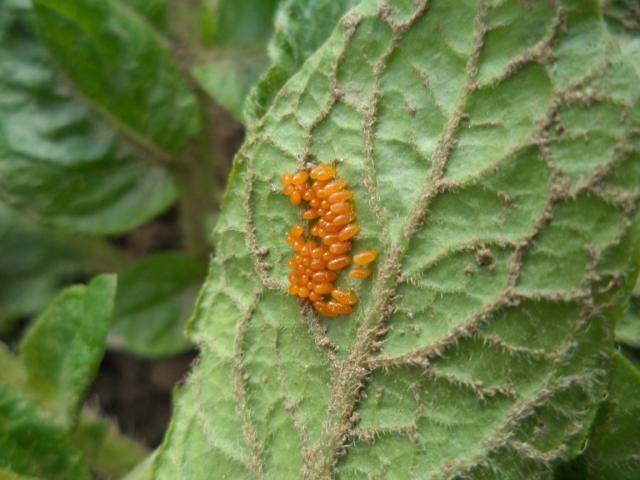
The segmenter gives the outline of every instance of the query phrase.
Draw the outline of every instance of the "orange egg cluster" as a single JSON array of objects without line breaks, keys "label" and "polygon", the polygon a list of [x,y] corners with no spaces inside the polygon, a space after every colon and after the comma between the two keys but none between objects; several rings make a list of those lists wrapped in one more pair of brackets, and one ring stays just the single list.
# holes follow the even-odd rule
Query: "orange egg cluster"
[{"label": "orange egg cluster", "polygon": [[356,218],[353,201],[353,192],[348,189],[346,181],[336,177],[336,169],[329,165],[321,164],[309,171],[282,174],[284,192],[295,206],[303,206],[302,218],[307,221],[308,235],[303,225],[295,225],[286,238],[296,253],[287,265],[293,271],[289,276],[290,285],[287,293],[311,301],[315,310],[325,316],[335,316],[351,313],[353,305],[359,300],[354,293],[335,287],[338,272],[349,266],[352,262],[358,266],[350,270],[349,277],[357,279],[365,279],[371,274],[371,270],[365,266],[375,260],[377,253],[371,250],[354,255],[353,259],[348,255],[353,246],[350,240],[360,232],[360,226],[354,222]]}]

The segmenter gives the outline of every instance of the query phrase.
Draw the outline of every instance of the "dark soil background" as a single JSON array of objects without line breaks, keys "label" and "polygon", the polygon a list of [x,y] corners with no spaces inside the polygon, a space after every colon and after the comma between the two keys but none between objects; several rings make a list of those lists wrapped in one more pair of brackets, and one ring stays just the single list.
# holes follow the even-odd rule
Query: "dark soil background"
[{"label": "dark soil background", "polygon": [[171,416],[171,401],[173,388],[188,373],[191,362],[197,357],[195,351],[174,358],[147,360],[116,352],[107,352],[103,360],[98,374],[93,384],[88,400],[91,405],[95,406],[105,415],[116,420],[122,432],[151,448],[158,446],[162,441]]}]

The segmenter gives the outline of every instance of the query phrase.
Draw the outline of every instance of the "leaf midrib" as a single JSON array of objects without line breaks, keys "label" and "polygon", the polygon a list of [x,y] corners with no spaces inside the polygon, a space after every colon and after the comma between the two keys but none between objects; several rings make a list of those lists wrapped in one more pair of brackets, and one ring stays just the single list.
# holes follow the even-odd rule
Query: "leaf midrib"
[{"label": "leaf midrib", "polygon": [[[372,298],[376,299],[365,313],[348,356],[339,366],[336,373],[337,381],[332,391],[327,418],[322,428],[322,434],[312,455],[305,457],[305,479],[326,479],[331,478],[339,450],[353,427],[350,416],[358,401],[358,393],[370,371],[369,362],[373,344],[381,332],[377,326],[382,324],[389,314],[391,298],[397,287],[400,277],[400,265],[412,238],[424,220],[424,214],[433,200],[438,196],[442,179],[454,148],[453,138],[458,128],[469,97],[475,84],[479,56],[485,32],[484,23],[485,8],[482,4],[475,18],[474,40],[466,66],[466,77],[458,103],[441,134],[432,157],[432,164],[419,195],[412,207],[403,228],[403,234],[390,249],[381,266],[373,288]],[[402,29],[390,25],[394,32],[393,47],[410,27],[427,13],[430,2],[426,0]],[[382,69],[378,69],[375,73],[379,75]]]}]

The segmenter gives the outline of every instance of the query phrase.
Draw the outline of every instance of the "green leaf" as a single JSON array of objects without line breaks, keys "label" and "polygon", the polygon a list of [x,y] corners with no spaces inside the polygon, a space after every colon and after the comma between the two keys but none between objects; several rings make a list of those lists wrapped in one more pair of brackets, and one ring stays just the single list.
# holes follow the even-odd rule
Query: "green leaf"
[{"label": "green leaf", "polygon": [[195,97],[164,43],[143,21],[118,2],[105,2],[101,0],[35,0],[36,16],[40,37],[60,66],[95,108],[131,138],[162,158],[165,152],[178,152],[199,129],[198,108]]},{"label": "green leaf", "polygon": [[16,474],[10,471],[4,469],[0,469],[0,480],[35,480],[35,478],[33,477],[28,477],[21,475]]},{"label": "green leaf", "polygon": [[[640,194],[637,131],[640,121],[638,81],[606,33],[596,1],[519,2],[367,0],[343,19],[332,36],[285,86],[237,156],[216,228],[214,257],[190,327],[191,337],[201,347],[201,357],[176,400],[173,421],[154,466],[156,479],[207,479],[213,470],[220,478],[423,478],[549,478],[556,464],[578,456],[605,390],[614,326],[608,307],[626,301],[639,256],[638,201]],[[352,187],[361,231],[353,251],[372,248],[381,253],[371,279],[359,282],[343,278],[337,283],[356,292],[361,300],[352,315],[336,319],[321,318],[286,294],[287,262],[293,253],[283,237],[301,217],[279,191],[279,176],[308,162],[338,162],[338,172]]]},{"label": "green leaf", "polygon": [[48,303],[63,282],[80,269],[79,255],[66,244],[54,237],[44,229],[25,220],[0,202],[0,272],[0,325],[4,324],[8,325],[13,319],[37,313]]},{"label": "green leaf", "polygon": [[49,480],[90,479],[89,471],[83,461],[81,452],[74,447],[61,427],[50,424],[47,418],[42,416],[33,402],[0,383],[0,469],[9,470],[23,476],[33,476]]},{"label": "green leaf", "polygon": [[119,430],[115,423],[100,417],[95,413],[85,408],[82,413],[78,427],[73,434],[74,443],[81,448],[93,472],[97,473],[101,479],[120,479],[147,457],[148,452],[143,446],[124,436]]},{"label": "green leaf", "polygon": [[106,234],[121,233],[147,221],[169,206],[175,200],[175,190],[172,180],[163,167],[145,160],[135,161],[132,148],[94,118],[88,110],[74,99],[64,83],[60,81],[33,32],[31,3],[26,0],[3,0],[0,4],[0,197],[36,219],[69,230],[92,234]]},{"label": "green leaf", "polygon": [[344,13],[358,4],[358,0],[284,0],[280,3],[276,18],[275,32],[269,47],[269,52],[272,63],[268,70],[264,73],[248,97],[244,109],[244,116],[247,123],[252,124],[261,118],[272,103],[277,93],[284,84],[302,65],[327,39]]},{"label": "green leaf", "polygon": [[206,42],[212,45],[218,45],[226,47],[246,47],[264,44],[272,34],[274,13],[280,0],[217,0],[219,1],[203,4],[204,9],[201,13],[202,28]]},{"label": "green leaf", "polygon": [[587,479],[632,480],[636,479],[640,470],[640,438],[637,433],[640,429],[640,371],[621,355],[617,354],[614,357],[614,364],[609,382],[608,395],[598,412],[584,457],[587,465]]},{"label": "green leaf", "polygon": [[268,64],[266,44],[271,36],[273,28],[273,21],[277,0],[221,0],[205,6],[200,14],[204,40],[209,45],[199,54],[191,71],[195,79],[206,92],[219,104],[231,113],[236,120],[242,122],[242,110],[247,94]]},{"label": "green leaf", "polygon": [[249,50],[231,49],[224,52],[216,58],[203,63],[196,64],[192,69],[192,74],[202,87],[214,100],[228,111],[237,121],[242,122],[242,115],[244,102],[251,88],[267,65],[266,52]]},{"label": "green leaf", "polygon": [[636,0],[603,0],[603,15],[607,26],[612,33],[618,37],[629,36],[640,36],[640,6]]},{"label": "green leaf", "polygon": [[126,0],[126,2],[120,2],[121,7],[130,7],[136,11],[157,27],[163,27],[166,23],[168,8],[167,0]]},{"label": "green leaf", "polygon": [[125,477],[121,480],[153,480],[153,463],[156,457],[156,451],[150,455]]},{"label": "green leaf", "polygon": [[0,364],[2,367],[0,370],[0,384],[2,384],[16,390],[23,390],[26,384],[26,373],[24,367],[17,357],[11,353],[7,346],[4,343],[0,342]]},{"label": "green leaf", "polygon": [[192,348],[192,344],[184,337],[184,324],[192,312],[198,290],[202,283],[205,267],[202,263],[181,253],[164,253],[148,257],[124,272],[120,278],[114,313],[114,322],[110,331],[109,346],[143,356],[156,357],[174,355]]},{"label": "green leaf", "polygon": [[603,3],[603,14],[607,27],[614,37],[620,44],[626,60],[635,67],[637,73],[640,77],[640,3],[636,0],[605,0]]},{"label": "green leaf", "polygon": [[631,347],[640,348],[640,284],[637,284],[633,294],[630,299],[628,307],[621,317],[617,325],[615,333],[617,341]]},{"label": "green leaf", "polygon": [[116,288],[115,276],[103,275],[95,278],[86,286],[69,287],[57,296],[50,306],[42,313],[20,343],[20,355],[26,368],[30,390],[46,410],[50,411],[58,424],[70,429],[75,425],[86,392],[96,372],[103,355],[111,319]]}]

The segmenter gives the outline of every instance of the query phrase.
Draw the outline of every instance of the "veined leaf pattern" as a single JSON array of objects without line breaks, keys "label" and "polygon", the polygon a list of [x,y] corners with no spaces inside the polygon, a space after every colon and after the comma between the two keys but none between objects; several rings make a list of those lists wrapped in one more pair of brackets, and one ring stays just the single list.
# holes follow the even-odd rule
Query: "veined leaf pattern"
[{"label": "veined leaf pattern", "polygon": [[[281,90],[268,114],[257,124],[237,158],[216,230],[216,254],[189,329],[203,354],[177,399],[173,422],[154,466],[155,478],[235,478],[369,479],[374,478],[550,478],[554,464],[577,456],[604,390],[612,338],[611,305],[629,293],[630,259],[637,259],[638,145],[638,91],[633,73],[606,34],[596,1],[460,1],[366,0],[344,18],[330,39]],[[289,249],[283,236],[299,217],[280,192],[279,175],[311,163],[334,162],[354,190],[361,232],[353,251],[372,248],[381,253],[373,278],[362,283],[341,282],[356,290],[361,300],[353,315],[340,320],[319,318],[284,292]]]}]

